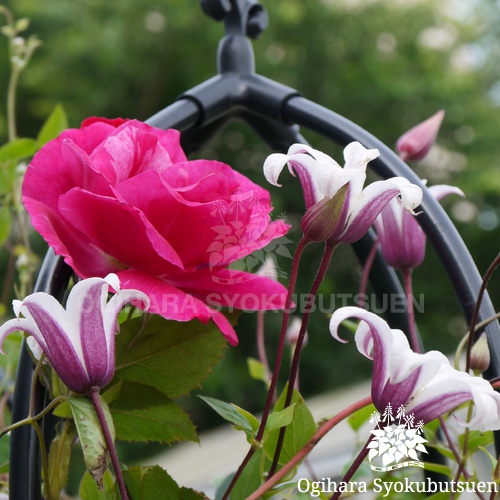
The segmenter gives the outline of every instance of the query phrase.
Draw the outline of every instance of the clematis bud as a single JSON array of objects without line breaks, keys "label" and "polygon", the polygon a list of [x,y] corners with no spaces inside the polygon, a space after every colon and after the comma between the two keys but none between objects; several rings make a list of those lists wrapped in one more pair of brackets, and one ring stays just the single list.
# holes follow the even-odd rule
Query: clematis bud
[{"label": "clematis bud", "polygon": [[[103,387],[111,381],[115,368],[115,350],[114,346],[115,326],[119,311],[128,301],[142,301],[145,307],[149,307],[149,300],[145,294],[136,290],[120,290],[119,278],[114,274],[110,274],[104,278],[90,278],[79,282],[72,289],[68,297],[66,309],[51,295],[40,292],[29,295],[22,301],[14,300],[12,305],[17,318],[6,322],[0,329],[0,353],[4,340],[10,333],[21,330],[31,335],[30,346],[36,355],[43,351],[53,368],[67,387],[72,391],[84,394],[92,388]],[[107,302],[109,285],[117,293]]]},{"label": "clematis bud", "polygon": [[[393,199],[384,208],[374,222],[384,259],[388,264],[396,269],[414,269],[421,264],[425,256],[426,236],[414,216],[404,209],[397,200]],[[464,196],[463,191],[456,187],[445,185],[437,185],[429,188],[431,195],[438,201],[445,196],[452,194]]]},{"label": "clematis bud", "polygon": [[[286,340],[290,346],[295,347],[297,343],[299,336],[300,331],[302,324],[302,320],[296,316],[291,322],[287,330],[286,335]],[[308,335],[306,331],[302,345],[305,346],[308,340]]]},{"label": "clematis bud", "polygon": [[471,352],[470,365],[472,370],[477,373],[481,373],[485,372],[488,368],[490,364],[490,352],[487,339],[487,336],[485,332],[483,332],[473,346]]},{"label": "clematis bud", "polygon": [[427,155],[434,143],[438,133],[445,114],[445,110],[440,110],[431,117],[412,128],[400,137],[396,145],[396,150],[403,161],[419,161]]}]

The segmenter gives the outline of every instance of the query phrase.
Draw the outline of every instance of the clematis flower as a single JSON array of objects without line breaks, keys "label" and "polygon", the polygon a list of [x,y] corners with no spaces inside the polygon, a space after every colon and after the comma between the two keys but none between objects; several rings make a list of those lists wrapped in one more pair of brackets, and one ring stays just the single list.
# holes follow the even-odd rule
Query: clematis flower
[{"label": "clematis flower", "polygon": [[333,337],[342,342],[347,342],[338,336],[339,325],[346,319],[353,317],[361,320],[354,337],[358,350],[365,356],[373,360],[372,397],[375,406],[381,414],[389,404],[394,408],[404,407],[406,414],[413,413],[415,420],[426,423],[468,401],[473,401],[475,409],[472,419],[468,422],[458,421],[471,429],[486,430],[500,430],[500,396],[486,380],[454,369],[442,352],[430,351],[424,354],[417,354],[411,350],[406,337],[402,331],[391,329],[386,322],[371,312],[355,307],[344,307],[335,311],[330,322],[330,330]]},{"label": "clematis flower", "polygon": [[403,161],[418,161],[425,157],[429,152],[435,141],[445,114],[445,110],[440,110],[431,117],[412,128],[400,137],[396,145],[396,150]]},{"label": "clematis flower", "polygon": [[[120,283],[116,274],[110,274],[104,278],[91,278],[78,282],[72,289],[68,297],[66,309],[51,295],[41,292],[30,295],[22,301],[14,300],[12,305],[17,318],[7,321],[0,329],[0,353],[4,340],[10,333],[21,330],[29,334],[34,341],[29,342],[36,352],[38,347],[44,352],[50,363],[65,385],[71,390],[78,393],[85,393],[91,388],[106,386],[113,378],[115,367],[115,356],[114,339],[117,316],[123,306],[130,301],[141,301],[146,309],[150,305],[146,294],[136,290],[120,290]],[[115,294],[107,303],[108,291],[110,286],[115,290]]]},{"label": "clematis flower", "polygon": [[[389,202],[376,219],[374,223],[380,243],[383,256],[387,263],[391,266],[397,269],[413,269],[419,266],[423,261],[425,254],[426,238],[425,234],[412,214],[403,209],[402,206],[394,199]],[[461,196],[465,196],[462,190],[457,187],[445,185],[437,185],[429,188],[430,192],[437,201],[450,194],[456,194]]]},{"label": "clematis flower", "polygon": [[401,177],[395,177],[387,180],[377,181],[364,188],[367,164],[380,155],[377,149],[366,149],[358,142],[353,142],[344,149],[345,166],[343,168],[329,156],[306,145],[295,144],[290,147],[287,154],[271,154],[264,163],[264,174],[269,183],[281,187],[277,180],[286,163],[292,175],[297,175],[301,181],[307,211],[302,221],[302,226],[305,236],[314,241],[327,241],[332,244],[345,243],[352,243],[360,239],[368,230],[377,216],[390,200],[398,196],[403,207],[411,212],[421,203],[422,189]]}]

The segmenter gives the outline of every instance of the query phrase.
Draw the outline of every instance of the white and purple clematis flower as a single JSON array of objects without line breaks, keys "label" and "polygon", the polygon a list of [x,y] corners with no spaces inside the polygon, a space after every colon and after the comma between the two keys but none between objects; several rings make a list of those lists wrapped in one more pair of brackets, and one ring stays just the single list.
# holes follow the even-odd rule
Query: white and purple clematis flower
[{"label": "white and purple clematis flower", "polygon": [[353,142],[344,149],[345,167],[343,168],[329,156],[306,145],[295,144],[290,147],[287,154],[276,153],[269,156],[264,164],[264,173],[267,180],[275,186],[280,186],[277,179],[286,163],[292,175],[297,175],[301,181],[307,211],[301,223],[305,236],[314,241],[327,241],[332,244],[345,243],[352,243],[360,239],[368,230],[377,216],[390,200],[399,195],[402,206],[411,212],[420,204],[422,197],[422,189],[401,177],[395,177],[387,180],[377,181],[364,188],[367,164],[380,155],[378,149],[366,149],[358,142]]},{"label": "white and purple clematis flower", "polygon": [[[114,274],[110,274],[104,278],[91,278],[80,281],[72,289],[68,297],[66,309],[51,295],[41,292],[30,295],[22,301],[17,300],[13,301],[13,308],[17,318],[7,321],[0,329],[0,350],[6,336],[13,332],[21,330],[32,336],[30,344],[35,352],[40,349],[44,352],[50,363],[65,385],[71,390],[78,393],[86,393],[90,388],[103,387],[111,381],[115,368],[115,329],[118,313],[128,301],[141,301],[146,309],[149,305],[149,298],[143,293],[136,290],[120,290],[119,278]],[[109,286],[115,291],[115,295],[107,302]]]},{"label": "white and purple clematis flower", "polygon": [[[384,208],[374,222],[384,258],[389,265],[397,269],[414,269],[421,264],[425,256],[426,236],[415,218],[393,198]],[[446,185],[436,185],[429,188],[431,194],[437,201],[450,194],[456,194],[460,196],[465,196],[460,188]]]},{"label": "white and purple clematis flower", "polygon": [[418,354],[412,351],[406,337],[402,331],[391,329],[385,321],[369,311],[354,307],[343,307],[334,312],[330,322],[330,330],[334,338],[342,342],[347,342],[338,336],[339,325],[347,318],[356,318],[361,320],[354,337],[358,350],[365,356],[373,360],[372,397],[373,402],[379,412],[383,412],[389,403],[394,408],[404,407],[405,413],[412,413],[417,421],[422,420],[425,424],[468,401],[473,401],[475,408],[473,416],[469,422],[458,421],[471,429],[486,430],[500,430],[500,396],[486,380],[454,369],[442,352],[430,351],[425,354]]}]

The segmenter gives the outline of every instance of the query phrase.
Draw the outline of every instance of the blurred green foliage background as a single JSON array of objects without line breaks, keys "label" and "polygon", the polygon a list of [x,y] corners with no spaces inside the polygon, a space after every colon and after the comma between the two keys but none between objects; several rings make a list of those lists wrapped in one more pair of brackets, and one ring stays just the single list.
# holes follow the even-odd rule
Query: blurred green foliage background
[{"label": "blurred green foliage background", "polygon": [[[295,88],[309,98],[353,120],[391,146],[409,128],[443,108],[447,112],[436,146],[427,158],[414,168],[429,184],[446,183],[458,185],[466,194],[467,200],[449,199],[443,201],[483,274],[499,250],[500,144],[500,70],[499,31],[500,3],[496,0],[264,0],[271,25],[254,44],[257,72]],[[86,116],[129,117],[145,119],[174,101],[183,92],[216,73],[216,48],[224,26],[205,16],[196,0],[12,0],[3,3],[18,17],[30,18],[29,34],[37,34],[43,43],[22,75],[18,97],[18,135],[32,137],[58,102],[67,112],[70,126],[77,127]],[[301,368],[301,388],[307,396],[359,380],[371,371],[371,363],[360,357],[352,343],[345,347],[330,339],[327,313],[319,311],[313,317]],[[466,329],[457,301],[438,260],[429,247],[427,260],[415,275],[415,295],[424,294],[424,313],[416,316],[427,349],[452,350]],[[253,411],[261,409],[265,391],[262,383],[249,379],[245,359],[255,355],[255,315],[243,314],[240,320],[240,346],[226,350],[226,358],[205,383],[205,393],[235,403]],[[232,123],[200,156],[221,159],[263,185],[262,163],[270,151],[244,124]],[[350,247],[337,249],[332,269],[321,290],[327,309],[331,303],[331,294],[356,293],[361,271]],[[281,190],[270,186],[276,217],[283,215],[292,226],[289,238],[298,241],[303,203],[298,180],[288,177]],[[319,245],[308,249],[299,284],[298,293],[307,293],[322,253]],[[342,149],[315,135],[302,131],[314,148],[324,150],[341,162]],[[7,45],[0,40],[0,96],[6,95],[8,79]],[[271,362],[281,316],[268,312],[266,322]],[[201,406],[193,404],[193,398],[185,402],[202,428],[211,422]],[[5,108],[0,102],[0,144],[7,139]],[[288,256],[277,256],[281,270],[286,276],[292,263]],[[498,277],[489,287],[496,305],[500,300]],[[37,249],[42,256],[46,246],[38,239]],[[293,242],[286,247],[293,253]]]}]

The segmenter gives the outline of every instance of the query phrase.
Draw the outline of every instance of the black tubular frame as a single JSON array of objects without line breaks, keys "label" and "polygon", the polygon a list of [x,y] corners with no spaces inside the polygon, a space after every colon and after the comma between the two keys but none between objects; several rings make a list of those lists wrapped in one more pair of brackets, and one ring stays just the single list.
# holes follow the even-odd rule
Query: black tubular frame
[{"label": "black tubular frame", "polygon": [[[146,123],[163,129],[176,128],[182,132],[182,145],[187,153],[198,151],[231,120],[238,119],[248,123],[273,150],[286,151],[293,142],[305,142],[299,131],[300,126],[318,133],[342,146],[356,140],[368,148],[378,148],[381,155],[369,165],[380,176],[385,179],[396,176],[404,177],[423,188],[424,196],[420,209],[423,213],[417,219],[439,256],[460,303],[466,320],[470,323],[482,279],[466,246],[450,219],[419,178],[394,152],[368,132],[345,118],[301,96],[299,92],[255,73],[253,49],[248,37],[256,38],[267,25],[267,15],[263,6],[254,0],[200,0],[206,14],[225,23],[225,35],[219,43],[218,56],[218,74],[182,95],[178,100],[149,119]],[[17,500],[41,500],[40,458],[37,437],[32,428],[24,426],[11,432],[10,471],[10,498]],[[43,263],[34,291],[44,291],[62,300],[72,274],[71,269],[50,249]],[[21,350],[13,403],[12,421],[16,422],[26,417],[29,411],[33,363],[24,344]],[[376,294],[402,294],[401,285],[394,271],[386,265],[381,256],[377,254],[370,278]],[[485,327],[491,352],[491,363],[486,377],[491,378],[500,376],[500,326],[497,320]],[[375,234],[371,231],[353,247],[360,261],[364,262],[374,242]],[[392,327],[408,332],[408,319],[406,315],[388,313],[387,318]],[[481,306],[478,321],[484,320],[496,314],[487,292]],[[35,404],[38,412],[45,406],[46,395],[42,386],[37,383]],[[43,429],[48,444],[52,438],[56,429],[53,419],[45,418]],[[500,438],[496,431],[495,441],[499,450]]]}]

